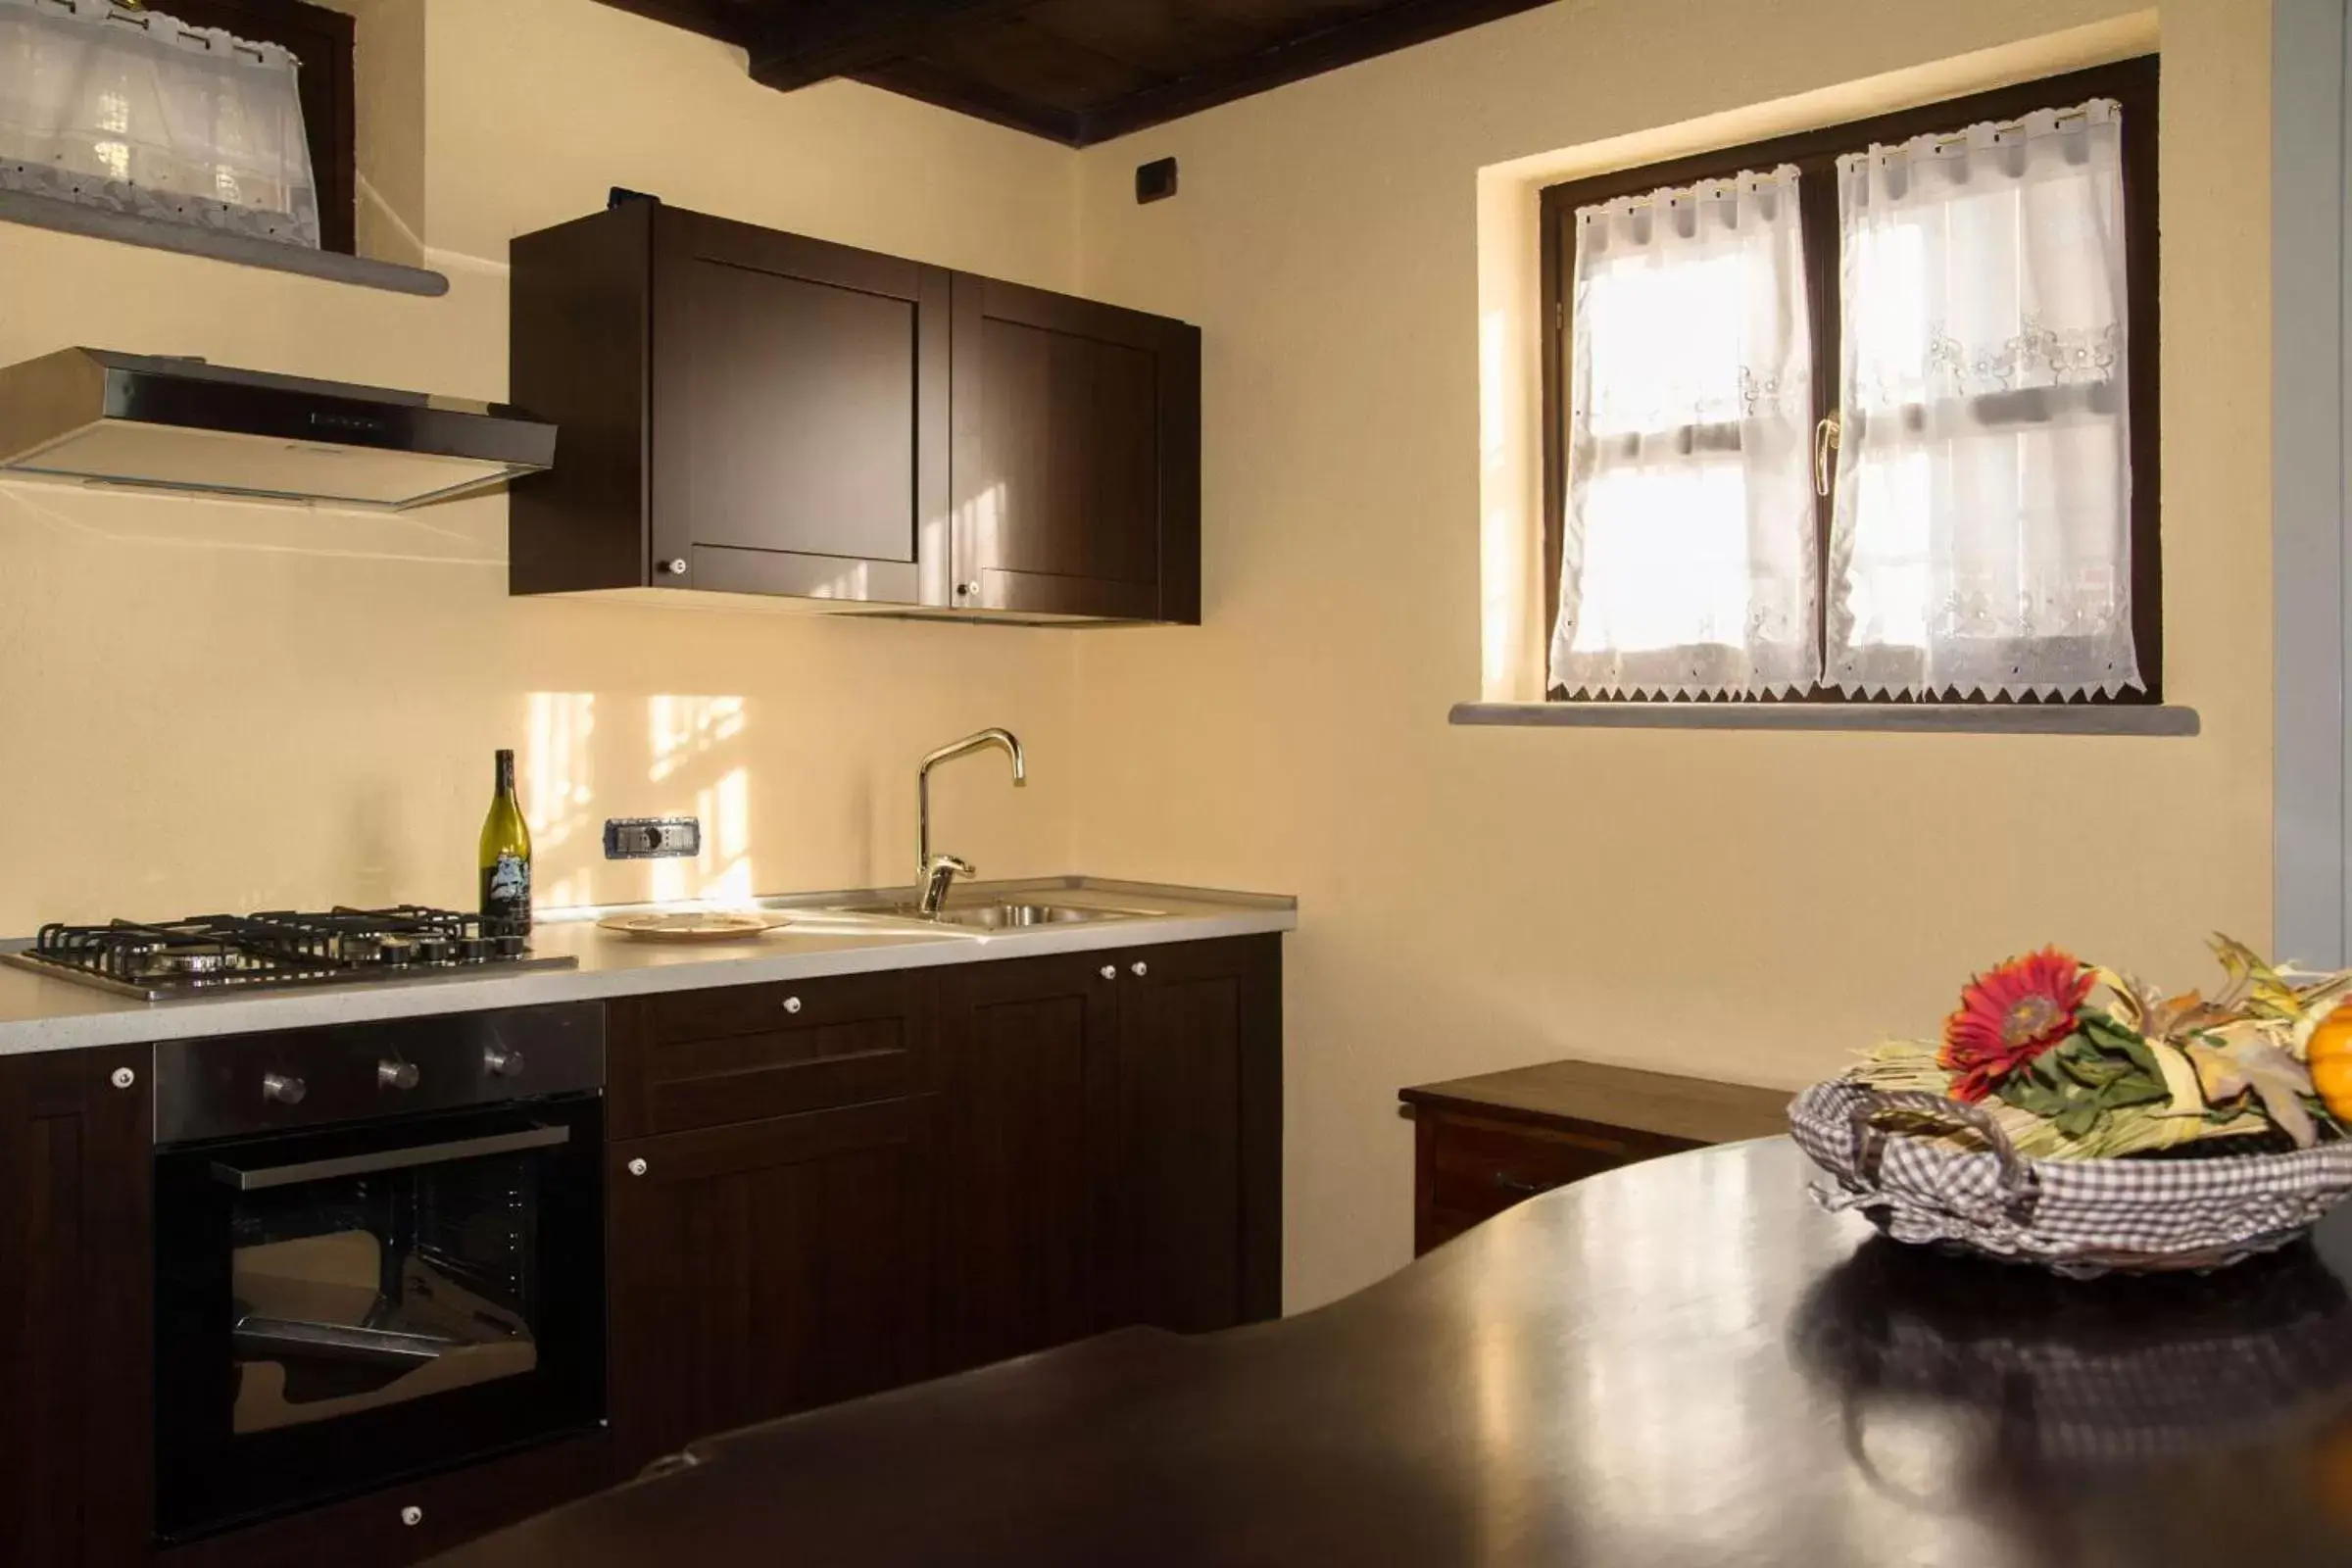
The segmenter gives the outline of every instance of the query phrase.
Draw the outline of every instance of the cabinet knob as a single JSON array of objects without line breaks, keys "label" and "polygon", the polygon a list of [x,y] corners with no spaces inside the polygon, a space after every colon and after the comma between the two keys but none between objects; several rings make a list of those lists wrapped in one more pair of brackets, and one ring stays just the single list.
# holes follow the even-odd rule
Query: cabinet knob
[{"label": "cabinet knob", "polygon": [[300,1077],[267,1072],[263,1077],[261,1085],[263,1097],[267,1100],[289,1105],[300,1104],[307,1092],[307,1087]]},{"label": "cabinet knob", "polygon": [[648,1173],[648,1162],[642,1157],[634,1157],[627,1162],[626,1169],[629,1174],[636,1177],[642,1177]]},{"label": "cabinet knob", "polygon": [[1106,964],[1102,966],[1100,972],[1102,979],[1109,980],[1116,979],[1116,964]]},{"label": "cabinet knob", "polygon": [[956,591],[962,597],[977,599],[981,593],[981,583],[976,580],[971,582],[958,585]]},{"label": "cabinet knob", "polygon": [[1148,962],[1139,959],[1131,964],[1131,973],[1139,978],[1148,975]]},{"label": "cabinet knob", "polygon": [[418,1067],[414,1063],[386,1058],[378,1061],[376,1075],[379,1088],[405,1091],[416,1088],[420,1075]]},{"label": "cabinet knob", "polygon": [[114,1070],[110,1076],[111,1085],[120,1090],[132,1088],[137,1078],[133,1070],[127,1067],[121,1067]]},{"label": "cabinet knob", "polygon": [[523,1056],[517,1049],[500,1044],[484,1048],[484,1068],[489,1075],[497,1077],[513,1077],[520,1075],[523,1070]]},{"label": "cabinet knob", "polygon": [[400,1522],[406,1527],[415,1527],[420,1525],[424,1517],[422,1508],[418,1505],[411,1504],[402,1506],[399,1513]]},{"label": "cabinet knob", "polygon": [[789,1014],[798,1014],[803,1008],[802,1000],[797,996],[788,996],[782,1003],[783,1010]]},{"label": "cabinet knob", "polygon": [[660,564],[661,569],[667,574],[676,575],[684,575],[687,569],[687,561],[683,558],[673,558]]}]

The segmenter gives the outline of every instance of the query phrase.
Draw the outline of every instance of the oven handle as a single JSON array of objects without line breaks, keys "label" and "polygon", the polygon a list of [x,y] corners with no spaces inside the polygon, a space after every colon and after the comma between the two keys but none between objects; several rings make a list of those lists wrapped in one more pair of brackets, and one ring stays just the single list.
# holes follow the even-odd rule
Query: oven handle
[{"label": "oven handle", "polygon": [[260,1168],[249,1170],[216,1161],[211,1168],[215,1180],[246,1192],[278,1188],[316,1181],[515,1152],[556,1147],[570,1141],[571,1131],[567,1125],[555,1125],[428,1145],[401,1147],[370,1153]]}]

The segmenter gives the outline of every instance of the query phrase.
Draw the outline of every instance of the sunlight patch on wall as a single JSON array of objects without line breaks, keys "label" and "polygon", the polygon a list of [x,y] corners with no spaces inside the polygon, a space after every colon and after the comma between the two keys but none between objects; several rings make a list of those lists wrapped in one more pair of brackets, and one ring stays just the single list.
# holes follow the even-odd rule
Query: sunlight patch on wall
[{"label": "sunlight patch on wall", "polygon": [[[663,694],[648,698],[649,781],[695,786],[691,810],[704,824],[702,853],[692,859],[665,858],[652,862],[650,895],[656,902],[741,904],[757,895],[752,850],[750,773],[742,763],[727,761],[750,725],[746,700],[739,695],[698,696]],[[715,772],[708,784],[698,781]]]}]

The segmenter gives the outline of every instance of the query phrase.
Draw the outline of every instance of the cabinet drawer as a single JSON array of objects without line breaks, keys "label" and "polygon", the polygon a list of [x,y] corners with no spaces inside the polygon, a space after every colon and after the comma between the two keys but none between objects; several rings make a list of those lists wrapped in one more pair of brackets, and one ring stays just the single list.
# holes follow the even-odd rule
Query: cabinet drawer
[{"label": "cabinet drawer", "polygon": [[160,1568],[309,1568],[329,1562],[337,1568],[402,1568],[565,1501],[593,1493],[619,1480],[609,1436],[600,1432],[558,1442],[436,1476],[430,1476],[187,1544],[161,1547],[154,1558]]},{"label": "cabinet drawer", "polygon": [[1502,1122],[1443,1117],[1433,1121],[1423,1184],[1429,1206],[1465,1218],[1483,1218],[1502,1210],[1531,1196],[1630,1162],[1699,1146],[1654,1135],[1620,1130],[1543,1128]]},{"label": "cabinet drawer", "polygon": [[905,1097],[928,1087],[927,987],[920,972],[837,977],[663,995],[614,1004],[611,1038],[611,1112],[614,1138],[657,1135]]}]

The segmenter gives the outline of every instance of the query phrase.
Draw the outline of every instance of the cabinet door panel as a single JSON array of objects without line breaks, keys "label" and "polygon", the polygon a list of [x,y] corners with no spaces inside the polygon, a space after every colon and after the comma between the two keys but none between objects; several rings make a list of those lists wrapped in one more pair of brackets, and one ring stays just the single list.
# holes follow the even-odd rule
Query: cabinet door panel
[{"label": "cabinet door panel", "polygon": [[1279,1312],[1280,994],[1277,938],[1169,945],[1122,956],[1119,1008],[1115,1298],[1120,1318],[1192,1333]]},{"label": "cabinet door panel", "polygon": [[930,1101],[914,1099],[623,1142],[611,1151],[612,1421],[624,1464],[633,1467],[708,1434],[912,1381],[922,1370],[926,1227],[931,1211]]},{"label": "cabinet door panel", "polygon": [[1198,332],[1181,322],[961,274],[955,280],[955,493],[960,520],[956,553],[962,603],[988,609],[1179,620],[1198,619]]},{"label": "cabinet door panel", "polygon": [[[655,464],[653,547],[657,580],[684,587],[920,603],[925,541],[936,540],[939,577],[946,572],[947,405],[950,288],[947,273],[909,262],[665,209],[657,217],[654,335]],[[689,564],[683,575],[661,568],[680,559]]]},{"label": "cabinet door panel", "polygon": [[1102,956],[1084,956],[959,965],[942,971],[940,1003],[941,1161],[936,1337],[941,1371],[968,1367],[1085,1337],[1103,1324],[1099,1277],[1105,1146],[1113,1096],[1114,985],[1101,975]]},{"label": "cabinet door panel", "polygon": [[[149,1480],[151,1446],[150,1057],[144,1047],[0,1057],[0,1527],[7,1560],[83,1568],[144,1562],[151,1526]],[[128,1087],[114,1087],[117,1072],[130,1072]]]}]

